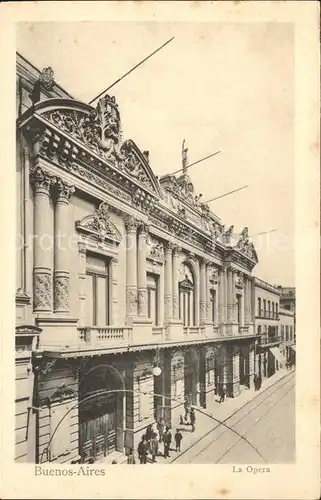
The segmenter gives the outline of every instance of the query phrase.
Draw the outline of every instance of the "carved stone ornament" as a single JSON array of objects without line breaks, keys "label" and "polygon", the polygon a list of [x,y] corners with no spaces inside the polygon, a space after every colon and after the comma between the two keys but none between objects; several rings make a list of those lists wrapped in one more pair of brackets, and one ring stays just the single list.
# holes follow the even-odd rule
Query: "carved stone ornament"
[{"label": "carved stone ornament", "polygon": [[39,80],[42,86],[47,90],[52,90],[54,85],[54,72],[52,68],[51,67],[47,67],[43,69],[39,77]]},{"label": "carved stone ornament", "polygon": [[34,276],[34,309],[39,310],[50,310],[52,306],[52,279],[50,273],[41,273],[37,272]]},{"label": "carved stone ornament", "polygon": [[138,293],[137,288],[130,288],[128,287],[126,291],[127,312],[127,314],[131,315],[133,314],[137,314],[138,297]]},{"label": "carved stone ornament", "polygon": [[68,201],[69,199],[75,191],[75,187],[68,184],[63,181],[59,178],[58,178],[55,186],[57,198],[57,201],[63,200]]},{"label": "carved stone ornament", "polygon": [[243,278],[241,274],[239,274],[236,279],[235,284],[236,289],[241,290],[242,290],[244,286],[244,282]]},{"label": "carved stone ornament", "polygon": [[50,111],[42,115],[61,130],[67,133],[76,139],[82,142],[88,147],[105,158],[115,162],[120,153],[117,153],[117,146],[120,140],[120,118],[116,103],[108,96],[106,96],[98,102],[97,109],[92,108],[92,111],[88,114],[82,111],[78,111],[65,109]]},{"label": "carved stone ornament", "polygon": [[146,316],[147,314],[147,289],[138,289],[137,295],[138,309],[138,315],[141,316]]},{"label": "carved stone ornament", "polygon": [[119,166],[122,168],[133,177],[137,179],[138,182],[144,186],[153,190],[152,184],[148,177],[140,159],[134,147],[134,143],[130,140],[124,142],[120,149],[121,157]]},{"label": "carved stone ornament", "polygon": [[101,241],[108,239],[119,243],[122,237],[115,225],[111,222],[110,217],[108,205],[106,202],[102,202],[99,206],[95,211],[93,215],[86,216],[82,221],[77,221],[76,226],[79,231],[94,233],[97,238]]},{"label": "carved stone ornament", "polygon": [[246,256],[255,261],[257,261],[257,255],[253,244],[249,239],[248,229],[246,226],[242,231],[241,233],[238,241],[235,248]]},{"label": "carved stone ornament", "polygon": [[68,387],[63,383],[57,388],[49,398],[47,398],[47,402],[48,406],[56,402],[62,402],[68,399],[72,399],[75,398],[75,393],[73,389],[69,387]]},{"label": "carved stone ornament", "polygon": [[146,241],[147,245],[147,258],[151,260],[163,261],[164,259],[164,247],[163,243],[149,236]]},{"label": "carved stone ornament", "polygon": [[127,216],[125,219],[125,225],[127,232],[136,232],[137,228],[139,225],[139,221],[137,221],[134,217],[130,216]]},{"label": "carved stone ornament", "polygon": [[38,193],[50,194],[50,189],[56,182],[56,178],[45,171],[39,167],[37,167],[31,172],[31,176],[30,179],[32,184],[33,184],[36,195]]},{"label": "carved stone ornament", "polygon": [[210,282],[213,284],[217,284],[219,280],[219,272],[217,268],[212,267],[210,271],[209,278]]},{"label": "carved stone ornament", "polygon": [[69,276],[55,276],[54,284],[55,286],[55,310],[68,310],[69,308]]}]

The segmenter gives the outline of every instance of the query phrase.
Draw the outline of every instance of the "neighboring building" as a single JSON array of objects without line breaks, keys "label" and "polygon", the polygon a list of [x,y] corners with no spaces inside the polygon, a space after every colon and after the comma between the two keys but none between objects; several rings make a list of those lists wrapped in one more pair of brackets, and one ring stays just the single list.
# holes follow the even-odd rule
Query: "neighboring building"
[{"label": "neighboring building", "polygon": [[279,327],[280,293],[279,288],[257,278],[253,278],[253,288],[252,297],[253,295],[252,309],[254,316],[255,331],[257,336],[256,352],[257,356],[257,372],[263,378],[271,377],[279,368],[284,366],[286,361],[280,349],[282,341]]},{"label": "neighboring building", "polygon": [[[151,168],[148,153],[141,151],[132,140],[122,141],[120,115],[114,98],[106,95],[98,101],[96,108],[75,100],[54,82],[52,70],[48,68],[40,72],[18,54],[17,59],[17,226],[19,240],[17,245],[16,344],[16,460],[20,462],[68,462],[98,460],[117,451],[122,452],[136,446],[143,431],[156,417],[163,416],[167,422],[178,423],[184,397],[189,396],[193,404],[206,407],[208,400],[224,386],[230,398],[237,396],[243,386],[251,387],[254,373],[255,341],[251,307],[251,273],[258,261],[246,227],[238,237],[199,199],[186,172],[187,150],[183,150],[183,171],[180,176],[166,175],[157,180]],[[271,326],[277,326],[277,319],[270,317]]]},{"label": "neighboring building", "polygon": [[295,315],[294,311],[287,309],[280,309],[280,331],[282,339],[282,352],[286,359],[290,364],[295,364],[296,358],[296,353],[295,322]]},{"label": "neighboring building", "polygon": [[295,364],[296,358],[296,298],[295,287],[285,287],[279,286],[280,294],[280,318],[281,334],[284,342],[282,343],[283,352],[287,360],[291,364]]}]

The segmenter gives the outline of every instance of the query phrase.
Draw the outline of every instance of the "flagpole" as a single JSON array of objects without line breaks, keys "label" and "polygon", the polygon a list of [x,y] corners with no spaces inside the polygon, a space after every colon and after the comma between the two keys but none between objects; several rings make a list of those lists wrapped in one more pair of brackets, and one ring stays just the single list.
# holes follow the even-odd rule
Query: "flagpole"
[{"label": "flagpole", "polygon": [[216,155],[220,153],[222,151],[218,151],[214,153],[213,153],[190,164],[185,167],[178,170],[172,173],[166,175],[173,175],[187,169],[191,167]]},{"label": "flagpole", "polygon": [[206,204],[221,198],[227,196],[231,194],[239,191],[248,187],[248,184],[237,189],[231,191],[219,196],[206,201],[207,202],[203,202]]},{"label": "flagpole", "polygon": [[162,45],[155,50],[141,61],[123,75],[108,87],[104,90],[97,96],[89,102],[90,105],[105,93],[118,83],[124,78],[141,65],[151,57],[163,48],[172,41],[175,37],[173,37],[167,41]]}]

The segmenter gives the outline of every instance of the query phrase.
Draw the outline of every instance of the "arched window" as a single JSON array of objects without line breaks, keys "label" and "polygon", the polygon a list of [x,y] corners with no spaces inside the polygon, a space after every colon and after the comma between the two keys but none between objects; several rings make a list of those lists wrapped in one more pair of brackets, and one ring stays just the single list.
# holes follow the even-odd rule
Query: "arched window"
[{"label": "arched window", "polygon": [[193,274],[191,270],[187,264],[183,264],[181,271],[181,275],[185,277],[180,281],[179,286],[179,315],[183,322],[183,326],[190,326],[195,325],[195,282]]}]

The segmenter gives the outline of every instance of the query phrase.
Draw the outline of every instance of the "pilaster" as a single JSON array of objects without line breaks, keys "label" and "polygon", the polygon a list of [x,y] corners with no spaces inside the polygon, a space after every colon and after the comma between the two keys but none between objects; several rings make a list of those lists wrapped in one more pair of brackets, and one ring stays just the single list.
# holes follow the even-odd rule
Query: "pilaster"
[{"label": "pilaster", "polygon": [[138,222],[131,216],[126,218],[125,222],[126,230],[126,314],[127,322],[137,317],[138,309],[137,305],[138,301],[137,280],[137,232]]},{"label": "pilaster", "polygon": [[141,223],[138,228],[138,265],[137,274],[138,296],[138,316],[146,319],[148,314],[147,307],[147,285],[146,262],[146,241],[148,234],[149,228],[145,223]]},{"label": "pilaster", "polygon": [[172,287],[173,283],[172,276],[172,256],[173,246],[171,242],[167,242],[164,249],[165,257],[165,267],[164,272],[165,278],[164,289],[165,287],[164,301],[164,305],[165,309],[164,313],[165,317],[165,322],[169,322],[173,316],[173,304]]}]

